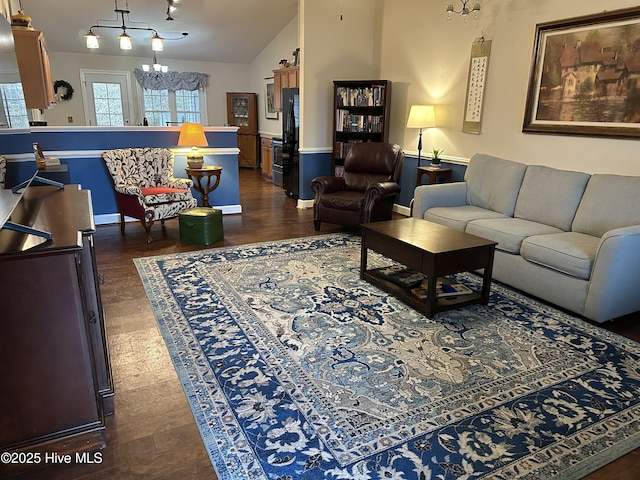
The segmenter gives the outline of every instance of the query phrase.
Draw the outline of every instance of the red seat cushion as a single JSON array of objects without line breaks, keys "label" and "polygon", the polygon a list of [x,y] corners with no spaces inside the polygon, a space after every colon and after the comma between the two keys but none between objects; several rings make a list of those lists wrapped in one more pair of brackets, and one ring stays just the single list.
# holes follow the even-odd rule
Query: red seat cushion
[{"label": "red seat cushion", "polygon": [[179,189],[167,187],[146,187],[141,189],[142,194],[146,196],[149,195],[170,194],[173,193],[185,193],[188,191],[184,189]]}]

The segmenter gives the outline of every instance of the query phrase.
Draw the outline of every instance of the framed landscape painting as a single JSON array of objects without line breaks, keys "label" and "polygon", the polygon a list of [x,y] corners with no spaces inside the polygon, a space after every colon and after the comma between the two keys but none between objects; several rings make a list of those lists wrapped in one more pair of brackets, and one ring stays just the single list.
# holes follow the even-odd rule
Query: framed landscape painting
[{"label": "framed landscape painting", "polygon": [[640,137],[640,6],[537,25],[523,128],[523,132],[622,137]]},{"label": "framed landscape painting", "polygon": [[267,119],[278,119],[278,113],[275,108],[275,86],[273,77],[269,77],[264,79],[264,86],[265,108],[265,115]]}]

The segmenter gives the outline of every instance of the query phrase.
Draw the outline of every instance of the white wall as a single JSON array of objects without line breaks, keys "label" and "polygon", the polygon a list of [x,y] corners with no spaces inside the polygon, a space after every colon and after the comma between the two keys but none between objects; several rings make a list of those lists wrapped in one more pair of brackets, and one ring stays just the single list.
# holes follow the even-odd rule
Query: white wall
[{"label": "white wall", "polygon": [[250,91],[258,93],[258,129],[261,134],[269,136],[280,136],[282,132],[281,124],[281,117],[279,114],[277,119],[266,119],[265,114],[264,83],[264,79],[268,77],[273,77],[273,70],[277,70],[281,59],[293,60],[292,52],[299,46],[298,35],[298,17],[296,16],[265,48],[256,58],[252,63],[250,68],[251,82]]},{"label": "white wall", "polygon": [[[634,0],[608,0],[605,5],[601,0],[514,0],[508,1],[484,0],[478,21],[470,20],[465,24],[459,16],[448,22],[444,2],[426,2],[422,0],[385,0],[382,19],[380,77],[393,80],[391,130],[390,140],[399,143],[408,151],[416,152],[419,131],[405,128],[409,108],[412,103],[437,104],[438,122],[445,123],[442,127],[425,131],[423,138],[424,153],[435,147],[444,147],[446,156],[468,158],[478,151],[531,164],[540,164],[592,173],[601,172],[640,175],[640,159],[638,153],[639,140],[552,135],[524,134],[522,128],[536,24],[600,12],[605,8],[611,10],[636,6]],[[483,113],[482,131],[480,135],[461,133],[467,76],[472,42],[479,36],[493,40]]]},{"label": "white wall", "polygon": [[333,79],[352,80],[378,78],[374,68],[376,62],[374,56],[377,0],[349,0],[343,2],[343,17],[340,19],[336,1],[299,0],[299,13],[301,20],[300,32],[302,55],[301,90],[302,94],[301,115],[302,119],[301,148],[306,151],[323,150],[331,150],[333,121]]},{"label": "white wall", "polygon": [[[120,71],[130,71],[133,93],[133,108],[131,124],[135,125],[143,119],[138,107],[137,84],[132,70],[144,63],[149,63],[149,58],[139,58],[125,56],[109,56],[93,54],[74,54],[49,51],[53,80],[65,80],[74,87],[74,97],[70,100],[61,102],[43,113],[43,118],[50,125],[87,125],[83,109],[80,79],[80,69]],[[208,113],[208,125],[219,126],[226,124],[226,92],[231,91],[241,92],[250,91],[250,66],[246,64],[234,64],[161,59],[161,63],[169,65],[170,70],[185,72],[198,72],[208,74],[206,94]],[[73,123],[67,123],[70,115],[73,119]]]}]

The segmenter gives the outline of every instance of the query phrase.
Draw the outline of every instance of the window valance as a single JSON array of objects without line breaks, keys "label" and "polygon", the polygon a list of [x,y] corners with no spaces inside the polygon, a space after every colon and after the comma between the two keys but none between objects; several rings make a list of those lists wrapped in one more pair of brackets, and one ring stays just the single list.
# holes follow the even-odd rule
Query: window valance
[{"label": "window valance", "polygon": [[145,72],[137,67],[134,72],[137,81],[141,87],[145,89],[174,91],[179,90],[186,90],[190,91],[204,89],[207,83],[207,74],[192,72],[181,72],[171,71],[160,74],[156,72]]}]

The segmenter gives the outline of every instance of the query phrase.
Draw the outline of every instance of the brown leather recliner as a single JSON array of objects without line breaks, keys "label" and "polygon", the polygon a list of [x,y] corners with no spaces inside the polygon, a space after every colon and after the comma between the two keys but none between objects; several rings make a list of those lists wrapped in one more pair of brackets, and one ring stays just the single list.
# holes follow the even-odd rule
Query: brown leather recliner
[{"label": "brown leather recliner", "polygon": [[358,227],[362,224],[376,221],[391,220],[394,201],[401,190],[399,180],[404,157],[404,153],[399,145],[387,143],[356,143],[351,148],[345,160],[343,176],[324,176],[313,179],[311,186],[315,193],[314,214],[314,227],[318,232],[322,221],[335,224]]}]

